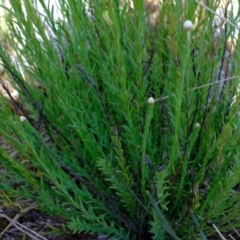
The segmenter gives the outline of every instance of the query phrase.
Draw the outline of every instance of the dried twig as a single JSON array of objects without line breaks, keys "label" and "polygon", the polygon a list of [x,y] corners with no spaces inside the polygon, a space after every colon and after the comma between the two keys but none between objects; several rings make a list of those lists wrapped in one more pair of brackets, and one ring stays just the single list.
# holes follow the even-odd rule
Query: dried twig
[{"label": "dried twig", "polygon": [[206,87],[213,85],[218,84],[222,82],[228,81],[233,79],[238,78],[240,77],[240,75],[235,76],[231,77],[221,80],[210,83],[200,86],[189,89],[190,90],[195,90]]},{"label": "dried twig", "polygon": [[[217,81],[203,85],[189,89],[188,90],[188,91],[197,90],[202,88],[211,86],[217,84],[221,82],[229,81],[237,78],[240,78],[240,75],[238,75],[236,76],[231,77],[221,80]],[[164,97],[157,99],[154,100],[156,101],[161,101],[169,98],[169,96],[164,96]]]},{"label": "dried twig", "polygon": [[202,3],[198,1],[195,1],[204,8],[206,9],[218,17],[232,26],[237,29],[240,30],[240,28],[236,25],[224,17],[223,17],[219,14],[214,11]]},{"label": "dried twig", "polygon": [[221,233],[215,224],[212,224],[215,229],[221,238],[223,240],[227,240]]},{"label": "dried twig", "polygon": [[[1,213],[0,212],[0,217],[2,217],[6,219],[10,222],[7,226],[0,234],[0,238],[2,238],[2,237],[7,230],[13,225],[15,228],[24,233],[28,235],[31,239],[36,240],[42,239],[43,240],[48,240],[34,231],[21,224],[16,221],[22,214],[28,212],[28,211],[37,207],[37,204],[35,203],[33,204],[32,204],[28,207],[24,209],[19,213],[12,219],[5,214]],[[1,207],[0,210],[2,213]]]},{"label": "dried twig", "polygon": [[234,232],[240,237],[240,235],[239,230],[238,232],[236,228],[233,228]]},{"label": "dried twig", "polygon": [[233,240],[237,240],[230,234],[228,236]]}]

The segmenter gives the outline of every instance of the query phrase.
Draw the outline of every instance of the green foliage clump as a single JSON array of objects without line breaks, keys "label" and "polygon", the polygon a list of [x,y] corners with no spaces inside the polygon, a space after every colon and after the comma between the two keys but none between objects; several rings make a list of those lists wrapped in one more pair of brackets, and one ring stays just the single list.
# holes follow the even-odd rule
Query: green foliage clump
[{"label": "green foliage clump", "polygon": [[[51,11],[40,1],[47,13],[46,21],[54,34],[54,39],[48,39],[39,15],[34,9],[30,0],[12,0],[12,19],[7,22],[14,38],[8,38],[24,71],[20,71],[1,46],[0,52],[1,62],[12,79],[12,83],[22,95],[18,101],[12,99],[12,103],[27,119],[23,122],[19,121],[19,117],[9,110],[9,105],[2,97],[0,116],[1,120],[0,133],[3,139],[19,153],[16,159],[3,148],[0,149],[0,167],[6,170],[0,184],[1,191],[18,198],[29,198],[38,202],[39,210],[66,219],[68,228],[74,232],[84,232],[94,234],[105,234],[114,239],[172,239],[203,239],[216,233],[213,223],[223,232],[229,232],[235,227],[239,227],[240,194],[238,189],[240,172],[239,152],[238,148],[240,137],[238,104],[232,104],[232,100],[237,88],[237,83],[234,79],[224,89],[219,102],[218,87],[207,85],[214,80],[214,75],[223,59],[226,43],[232,31],[227,31],[223,37],[226,41],[219,41],[216,55],[211,54],[214,50],[212,25],[213,15],[199,9],[198,24],[191,34],[191,42],[188,41],[187,34],[183,27],[184,20],[193,17],[199,6],[193,0],[184,6],[177,1],[170,1],[160,4],[159,19],[154,27],[147,21],[143,1],[134,0],[134,11],[127,4],[121,4],[117,1],[92,1],[93,20],[87,16],[83,2],[78,0],[60,0],[61,9],[66,21],[55,21]],[[239,60],[236,53],[232,63],[232,75],[238,75],[238,69],[236,64]],[[152,104],[147,102],[150,97],[158,100]],[[211,8],[216,11],[216,5],[212,2]],[[238,43],[234,50],[238,53]]]}]

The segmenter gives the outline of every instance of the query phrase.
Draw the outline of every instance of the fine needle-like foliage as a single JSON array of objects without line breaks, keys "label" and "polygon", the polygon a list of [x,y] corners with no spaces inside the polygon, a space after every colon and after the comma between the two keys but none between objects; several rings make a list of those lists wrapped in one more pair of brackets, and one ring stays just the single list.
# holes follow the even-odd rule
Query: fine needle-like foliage
[{"label": "fine needle-like foliage", "polygon": [[[22,199],[31,199],[37,202],[39,211],[65,219],[68,230],[108,236],[112,239],[205,239],[218,234],[212,224],[224,235],[240,227],[239,213],[240,209],[240,129],[239,107],[237,93],[238,79],[222,80],[239,75],[239,49],[237,40],[233,38],[234,27],[223,21],[218,27],[221,33],[216,36],[213,14],[194,1],[160,1],[156,23],[151,22],[151,15],[143,1],[135,0],[131,3],[127,1],[90,1],[88,6],[82,0],[59,0],[62,19],[55,20],[53,9],[43,0],[38,1],[45,11],[45,17],[36,10],[31,0],[12,0],[7,23],[9,31],[8,42],[15,53],[15,60],[9,55],[2,44],[0,48],[1,63],[19,94],[19,99],[14,99],[2,77],[0,82],[8,98],[0,96],[0,137],[18,154],[12,154],[4,147],[0,147],[0,191],[13,202]],[[209,1],[209,8],[216,12],[218,1]],[[185,19],[193,21],[194,29],[184,26]],[[226,17],[236,23],[230,12]],[[47,35],[46,26],[51,33]],[[233,52],[228,51],[230,44]]]}]

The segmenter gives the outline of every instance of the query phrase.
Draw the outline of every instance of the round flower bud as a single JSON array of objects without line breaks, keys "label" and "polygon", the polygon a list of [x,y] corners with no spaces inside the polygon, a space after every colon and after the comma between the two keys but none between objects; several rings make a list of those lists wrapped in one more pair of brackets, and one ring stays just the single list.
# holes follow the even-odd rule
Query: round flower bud
[{"label": "round flower bud", "polygon": [[20,121],[23,122],[27,119],[25,116],[20,116]]},{"label": "round flower bud", "polygon": [[11,97],[12,96],[14,100],[18,100],[19,98],[19,92],[18,91],[14,89],[15,90],[11,93]]},{"label": "round flower bud", "polygon": [[149,97],[151,98],[148,98],[148,103],[150,104],[154,104],[155,102],[154,98],[153,97]]},{"label": "round flower bud", "polygon": [[183,25],[183,28],[187,31],[192,31],[194,26],[193,25],[192,21],[188,20],[186,20]]},{"label": "round flower bud", "polygon": [[195,125],[193,125],[197,128],[200,128],[201,127],[200,123],[195,123]]}]

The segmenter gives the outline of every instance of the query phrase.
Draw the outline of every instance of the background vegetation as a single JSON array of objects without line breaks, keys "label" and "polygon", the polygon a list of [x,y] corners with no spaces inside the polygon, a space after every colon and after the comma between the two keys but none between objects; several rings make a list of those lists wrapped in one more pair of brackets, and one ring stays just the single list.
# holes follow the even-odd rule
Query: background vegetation
[{"label": "background vegetation", "polygon": [[[10,147],[11,151],[2,144],[0,151],[1,174],[0,178],[1,202],[8,207],[27,199],[37,203],[37,211],[60,217],[66,221],[66,228],[74,233],[81,232],[107,236],[114,239],[206,239],[220,232],[225,235],[240,227],[240,199],[239,186],[240,177],[239,143],[240,139],[238,98],[237,95],[238,78],[213,85],[208,83],[239,75],[239,46],[232,33],[234,28],[225,22],[214,28],[214,14],[201,7],[194,0],[182,5],[181,1],[160,3],[159,12],[156,22],[151,22],[151,12],[146,9],[142,1],[133,1],[134,11],[127,3],[116,1],[92,1],[90,5],[93,15],[90,19],[84,3],[78,0],[59,0],[64,20],[55,21],[52,10],[39,0],[47,14],[45,21],[52,33],[50,39],[40,16],[34,9],[30,0],[11,0],[12,6],[7,24],[9,29],[8,41],[17,56],[17,65],[2,45],[0,53],[1,62],[21,97],[15,101],[2,77],[1,83],[10,100],[1,96],[0,131],[3,143]],[[184,21],[189,19],[196,23],[189,40],[187,31],[183,27]],[[228,39],[235,45],[233,58],[229,49]],[[217,3],[210,1],[209,8],[216,12]],[[148,101],[150,97],[157,99],[152,103]],[[234,18],[229,14],[230,20],[234,23]],[[216,36],[215,28],[221,32]],[[237,103],[232,104],[234,95]]]}]

